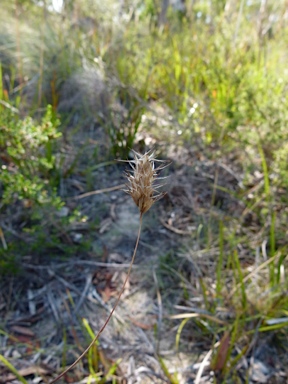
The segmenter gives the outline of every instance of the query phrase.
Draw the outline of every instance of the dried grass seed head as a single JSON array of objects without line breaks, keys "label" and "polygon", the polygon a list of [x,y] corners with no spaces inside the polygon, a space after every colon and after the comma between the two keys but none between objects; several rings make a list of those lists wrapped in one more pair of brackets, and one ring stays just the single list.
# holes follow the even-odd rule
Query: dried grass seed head
[{"label": "dried grass seed head", "polygon": [[133,199],[139,210],[141,215],[148,211],[154,203],[162,197],[163,197],[164,193],[157,193],[157,189],[160,185],[155,186],[154,183],[158,176],[158,172],[166,165],[155,168],[154,162],[159,160],[154,159],[154,153],[147,152],[143,155],[133,151],[134,155],[134,160],[129,162],[130,166],[134,169],[130,172],[126,172],[126,174],[129,184],[127,185],[128,189],[127,191]]}]

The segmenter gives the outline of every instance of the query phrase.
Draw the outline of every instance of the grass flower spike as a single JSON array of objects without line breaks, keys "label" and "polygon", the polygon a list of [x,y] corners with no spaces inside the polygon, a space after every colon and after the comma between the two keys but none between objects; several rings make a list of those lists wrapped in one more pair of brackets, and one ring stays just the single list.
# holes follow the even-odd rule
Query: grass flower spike
[{"label": "grass flower spike", "polygon": [[[50,384],[54,384],[61,378],[80,361],[98,339],[106,327],[119,303],[127,282],[129,278],[136,255],[140,238],[142,224],[143,214],[149,210],[154,203],[164,196],[164,193],[158,193],[157,189],[162,185],[154,185],[155,179],[159,179],[158,174],[160,170],[164,168],[167,164],[165,161],[163,162],[154,158],[154,153],[147,152],[143,155],[133,151],[134,155],[134,160],[130,161],[129,162],[133,170],[131,172],[127,171],[126,172],[128,183],[126,192],[132,197],[140,212],[139,227],[135,246],[129,267],[126,277],[116,301],[109,315],[101,328],[89,345],[83,352],[74,362],[52,381],[50,381]],[[155,168],[154,161],[165,163]]]},{"label": "grass flower spike", "polygon": [[133,151],[134,155],[134,160],[130,161],[129,163],[134,170],[131,172],[125,172],[129,183],[127,186],[128,190],[125,191],[130,194],[138,208],[141,216],[150,209],[153,204],[158,200],[164,196],[164,193],[158,193],[157,190],[161,185],[154,186],[154,183],[158,177],[158,172],[166,166],[161,166],[155,168],[154,162],[159,160],[154,159],[154,153],[150,153],[148,152],[143,155]]}]

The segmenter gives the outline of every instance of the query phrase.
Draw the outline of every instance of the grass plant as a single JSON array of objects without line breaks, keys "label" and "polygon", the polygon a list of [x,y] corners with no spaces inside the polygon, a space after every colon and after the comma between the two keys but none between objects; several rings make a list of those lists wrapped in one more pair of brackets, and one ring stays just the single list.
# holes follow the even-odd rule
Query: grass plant
[{"label": "grass plant", "polygon": [[[133,173],[127,172],[126,174],[128,182],[127,188],[127,192],[132,198],[139,210],[140,215],[139,220],[139,226],[137,238],[130,265],[122,287],[115,303],[111,311],[104,324],[96,335],[96,336],[93,335],[92,341],[84,351],[75,361],[75,362],[66,369],[58,376],[49,383],[52,384],[56,382],[64,376],[69,371],[88,353],[90,358],[87,360],[91,362],[92,349],[91,350],[106,327],[117,307],[119,303],[130,275],[138,247],[142,226],[143,216],[152,206],[155,202],[162,198],[164,194],[157,191],[160,185],[155,185],[155,181],[157,180],[159,171],[165,166],[161,165],[155,168],[154,163],[158,160],[154,158],[154,153],[146,153],[142,155],[134,151],[134,160],[130,161],[129,163],[133,169]],[[85,322],[88,331],[92,336],[92,331]],[[110,369],[111,373],[113,370],[111,367]]]}]

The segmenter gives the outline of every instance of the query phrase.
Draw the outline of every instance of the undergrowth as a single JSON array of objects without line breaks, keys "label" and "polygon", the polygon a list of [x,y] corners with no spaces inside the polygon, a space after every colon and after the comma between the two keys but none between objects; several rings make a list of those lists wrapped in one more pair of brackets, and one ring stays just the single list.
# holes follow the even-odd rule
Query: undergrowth
[{"label": "undergrowth", "polygon": [[[185,260],[179,264],[176,250],[160,256],[158,268],[159,288],[164,300],[178,300],[185,312],[170,315],[178,322],[175,337],[177,350],[189,349],[185,338],[203,342],[207,358],[219,382],[240,382],[236,372],[242,361],[251,357],[257,340],[270,336],[281,350],[287,350],[288,301],[287,296],[287,222],[288,154],[287,43],[287,31],[284,1],[270,3],[262,2],[196,1],[175,12],[171,5],[162,21],[160,1],[125,2],[120,10],[118,2],[108,1],[105,7],[98,2],[89,5],[77,0],[64,6],[61,14],[31,2],[15,2],[15,7],[4,0],[0,34],[0,194],[1,236],[0,272],[12,274],[21,266],[21,255],[41,249],[56,249],[63,255],[72,255],[77,245],[68,233],[69,226],[87,222],[80,206],[73,204],[66,210],[66,196],[61,189],[64,180],[73,177],[80,180],[76,188],[93,190],[95,173],[116,158],[127,159],[134,145],[142,146],[147,136],[167,148],[174,146],[193,151],[198,144],[201,153],[195,155],[195,164],[200,161],[216,164],[209,186],[212,190],[211,207],[200,212],[195,235],[191,234],[180,253]],[[88,359],[90,378],[100,382],[113,375],[118,363],[112,364],[104,376],[98,377],[100,353],[96,345]],[[221,210],[221,201],[216,198],[219,191],[241,203],[243,209],[236,217]],[[237,181],[235,188],[218,183],[220,164],[228,159],[229,171]],[[177,375],[171,377],[163,357],[158,356],[162,370],[170,382],[177,382]],[[89,252],[93,240],[88,236],[81,249]],[[73,149],[73,157],[67,161],[66,146]],[[243,381],[248,380],[248,369],[241,371]],[[87,332],[93,337],[94,333],[86,323]],[[13,235],[21,231],[21,240]],[[200,383],[201,370],[195,382]],[[207,262],[203,264],[203,255],[207,255]],[[12,371],[3,357],[2,362]]]}]

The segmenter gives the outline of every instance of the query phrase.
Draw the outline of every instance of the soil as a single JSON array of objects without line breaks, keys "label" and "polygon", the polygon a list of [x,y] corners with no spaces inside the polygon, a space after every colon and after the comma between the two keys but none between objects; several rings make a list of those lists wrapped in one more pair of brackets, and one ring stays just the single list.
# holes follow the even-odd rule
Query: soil
[{"label": "soil", "polygon": [[[178,383],[206,383],[221,382],[221,376],[211,370],[211,348],[217,335],[200,328],[200,322],[188,321],[181,333],[177,349],[177,332],[182,321],[172,316],[188,313],[206,312],[199,286],[201,279],[211,280],[215,270],[215,259],[220,252],[213,236],[209,240],[209,228],[217,234],[219,218],[235,227],[245,208],[242,202],[226,191],[238,191],[242,176],[238,165],[227,158],[212,161],[200,148],[156,147],[156,153],[164,152],[172,164],[163,171],[165,196],[144,215],[143,227],[135,264],[117,310],[94,348],[94,367],[105,373],[116,363],[114,375],[120,383],[174,383],[173,373],[177,373]],[[48,382],[76,359],[91,340],[91,333],[96,334],[108,316],[125,279],[135,244],[139,222],[139,213],[130,196],[122,190],[126,180],[122,172],[129,164],[115,163],[96,167],[91,173],[93,181],[91,191],[87,193],[87,172],[85,180],[85,169],[90,165],[98,134],[95,130],[94,136],[81,134],[80,144],[86,143],[86,150],[75,173],[63,179],[61,192],[66,204],[60,215],[66,218],[77,206],[83,220],[61,229],[63,243],[70,248],[69,258],[56,248],[36,256],[28,251],[22,259],[20,275],[2,277],[0,285],[0,306],[1,320],[0,351],[30,383]],[[285,353],[277,348],[277,341],[258,336],[253,348],[237,365],[237,383],[245,383],[249,371],[250,383],[288,383],[288,375],[284,363]],[[86,358],[64,377],[64,382],[83,382],[89,371],[89,359]],[[4,365],[0,365],[0,383],[20,382]],[[75,143],[66,145],[62,152],[69,164],[77,152]],[[219,309],[218,320],[233,316],[233,309]],[[18,236],[23,236],[19,223],[5,221]],[[107,146],[100,144],[97,160],[103,157]],[[214,179],[222,189],[214,190]],[[247,266],[251,262],[248,255],[246,259]]]}]

